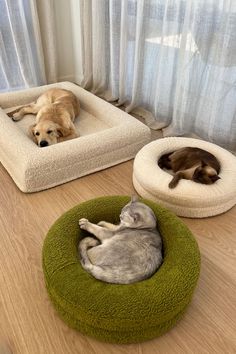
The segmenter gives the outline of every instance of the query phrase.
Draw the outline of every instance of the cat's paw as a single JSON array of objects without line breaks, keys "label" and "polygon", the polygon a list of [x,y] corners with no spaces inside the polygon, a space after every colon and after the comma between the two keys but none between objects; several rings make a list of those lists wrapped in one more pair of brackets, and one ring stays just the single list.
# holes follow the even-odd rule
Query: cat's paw
[{"label": "cat's paw", "polygon": [[86,230],[88,226],[89,222],[88,219],[83,218],[79,220],[79,224],[80,228]]},{"label": "cat's paw", "polygon": [[173,189],[177,186],[178,182],[172,180],[169,184],[169,188],[172,189]]},{"label": "cat's paw", "polygon": [[106,227],[107,223],[106,221],[100,221],[97,225],[102,227]]}]

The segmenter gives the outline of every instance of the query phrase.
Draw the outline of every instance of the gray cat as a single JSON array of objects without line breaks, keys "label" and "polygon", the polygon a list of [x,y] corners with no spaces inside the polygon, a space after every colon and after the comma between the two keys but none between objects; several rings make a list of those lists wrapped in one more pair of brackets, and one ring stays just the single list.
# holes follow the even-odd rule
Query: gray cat
[{"label": "gray cat", "polygon": [[109,283],[128,284],[143,280],[152,276],[162,263],[162,241],[159,233],[156,227],[156,218],[151,208],[143,203],[137,201],[137,197],[132,197],[131,201],[121,211],[119,225],[115,225],[102,221],[97,224],[93,224],[86,219],[79,219],[80,228],[86,230],[98,238],[87,237],[82,240],[79,245],[79,251],[83,268],[98,279]]}]

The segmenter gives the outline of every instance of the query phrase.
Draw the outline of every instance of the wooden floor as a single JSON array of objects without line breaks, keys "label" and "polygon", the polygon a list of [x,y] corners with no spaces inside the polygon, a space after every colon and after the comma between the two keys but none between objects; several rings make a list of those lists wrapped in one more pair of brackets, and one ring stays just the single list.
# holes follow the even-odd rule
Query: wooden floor
[{"label": "wooden floor", "polygon": [[9,347],[12,353],[19,354],[114,354],[119,353],[126,354],[152,354],[195,353],[199,354],[208,353],[236,353],[236,207],[223,215],[207,219],[184,219],[196,237],[200,247],[202,258],[202,263],[200,279],[192,302],[182,320],[171,331],[159,338],[142,344],[128,345],[121,346],[101,343],[69,328],[57,316],[49,300],[45,289],[41,264],[41,254],[43,241],[46,233],[51,224],[64,212],[80,202],[102,195],[130,194],[134,192],[132,185],[132,161],[43,192],[28,195],[20,192],[2,166],[0,166],[0,227],[1,231],[0,242],[0,343],[0,354],[7,352],[3,348],[3,343]]}]

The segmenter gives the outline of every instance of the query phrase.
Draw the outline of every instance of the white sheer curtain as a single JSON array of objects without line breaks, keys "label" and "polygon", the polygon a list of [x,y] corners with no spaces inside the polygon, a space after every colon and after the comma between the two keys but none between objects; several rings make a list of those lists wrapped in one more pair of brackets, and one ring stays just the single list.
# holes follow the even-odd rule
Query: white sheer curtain
[{"label": "white sheer curtain", "polygon": [[147,116],[155,128],[163,128],[164,136],[194,133],[207,140],[215,142],[236,151],[236,1],[230,0],[72,0],[72,12],[74,32],[74,45],[76,68],[76,82],[97,94],[103,95],[110,100],[117,100],[121,104],[126,104],[128,112],[141,106],[151,113]]},{"label": "white sheer curtain", "polygon": [[43,84],[49,82],[54,82],[56,79],[56,58],[53,10],[53,0],[0,0],[0,91],[14,90]]}]

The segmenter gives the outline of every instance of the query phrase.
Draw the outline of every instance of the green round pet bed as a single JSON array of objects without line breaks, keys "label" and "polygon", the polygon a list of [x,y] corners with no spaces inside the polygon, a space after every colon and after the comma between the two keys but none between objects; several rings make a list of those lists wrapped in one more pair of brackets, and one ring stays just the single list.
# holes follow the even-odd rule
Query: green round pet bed
[{"label": "green round pet bed", "polygon": [[175,325],[184,312],[191,299],[198,279],[200,268],[200,254],[196,241],[189,230],[182,221],[171,212],[150,201],[140,199],[152,208],[158,220],[158,225],[163,241],[164,262],[156,273],[147,280],[128,285],[120,285],[110,284],[97,280],[89,274],[81,267],[77,250],[79,239],[87,235],[86,231],[80,230],[78,224],[79,218],[87,218],[94,223],[104,220],[118,224],[121,208],[130,201],[130,197],[122,196],[114,196],[94,199],[78,205],[64,214],[56,221],[47,234],[43,248],[43,264],[46,286],[50,297],[56,309],[67,324],[85,334],[106,342],[121,343],[131,343],[145,341],[161,335]]}]

